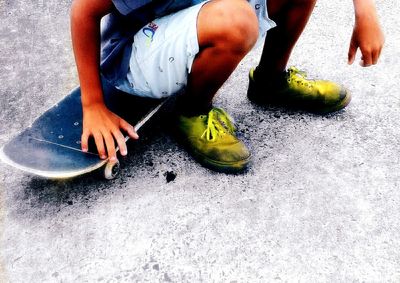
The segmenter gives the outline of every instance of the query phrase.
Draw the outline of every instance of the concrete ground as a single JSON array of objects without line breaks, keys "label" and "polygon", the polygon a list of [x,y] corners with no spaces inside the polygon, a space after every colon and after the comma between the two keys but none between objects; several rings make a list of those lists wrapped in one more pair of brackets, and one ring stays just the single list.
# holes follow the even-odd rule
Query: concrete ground
[{"label": "concrete ground", "polygon": [[[351,1],[335,1],[321,0],[289,63],[307,70],[311,76],[335,80],[347,86],[353,92],[353,101],[345,111],[324,117],[281,110],[267,110],[250,104],[245,96],[248,69],[257,63],[261,50],[257,49],[246,57],[221,91],[215,103],[223,107],[236,119],[241,135],[253,152],[253,162],[248,172],[240,175],[224,175],[207,170],[195,163],[160,126],[154,125],[155,131],[144,131],[140,142],[130,145],[131,154],[123,163],[121,175],[113,181],[104,181],[92,175],[65,181],[50,181],[27,175],[0,163],[0,282],[219,282],[318,281],[341,282],[400,282],[400,110],[400,50],[400,3],[396,0],[376,0],[386,36],[386,46],[378,66],[366,69],[345,63],[353,21]],[[69,1],[44,0],[22,1],[3,0],[0,5],[0,145],[4,144],[78,84],[69,35]]]}]

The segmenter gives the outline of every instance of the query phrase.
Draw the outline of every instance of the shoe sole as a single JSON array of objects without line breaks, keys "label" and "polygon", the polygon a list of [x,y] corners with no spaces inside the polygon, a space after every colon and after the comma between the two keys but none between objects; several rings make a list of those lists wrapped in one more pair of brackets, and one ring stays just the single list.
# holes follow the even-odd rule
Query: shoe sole
[{"label": "shoe sole", "polygon": [[251,152],[248,158],[239,161],[231,162],[222,162],[211,159],[205,156],[199,152],[195,150],[190,149],[190,146],[180,134],[177,129],[173,129],[173,134],[178,143],[181,144],[188,154],[192,156],[195,160],[203,166],[217,172],[226,173],[231,173],[233,174],[242,172],[246,170],[251,160]]},{"label": "shoe sole", "polygon": [[251,160],[251,155],[250,153],[249,157],[243,160],[232,162],[222,162],[207,158],[207,157],[196,151],[193,151],[191,154],[197,162],[198,162],[205,167],[206,167],[215,171],[225,173],[239,173],[245,171],[248,167],[249,164]]}]

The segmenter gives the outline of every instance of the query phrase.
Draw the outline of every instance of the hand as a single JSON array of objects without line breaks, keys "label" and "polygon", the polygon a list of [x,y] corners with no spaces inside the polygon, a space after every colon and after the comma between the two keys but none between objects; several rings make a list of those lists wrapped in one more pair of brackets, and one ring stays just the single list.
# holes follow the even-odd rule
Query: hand
[{"label": "hand", "polygon": [[384,36],[379,24],[375,11],[371,11],[363,16],[356,17],[356,20],[350,44],[348,55],[348,63],[351,64],[354,62],[356,53],[358,48],[360,48],[362,55],[360,66],[366,67],[377,64],[378,59],[380,55],[384,42]]},{"label": "hand", "polygon": [[116,161],[116,152],[114,140],[116,141],[122,155],[127,155],[127,149],[124,136],[121,131],[121,129],[127,132],[130,137],[134,139],[138,139],[138,136],[131,125],[121,118],[107,109],[107,108],[104,104],[98,103],[83,108],[83,131],[81,139],[81,143],[82,151],[88,152],[88,140],[90,136],[93,136],[100,158],[105,159],[108,157],[110,161]]}]

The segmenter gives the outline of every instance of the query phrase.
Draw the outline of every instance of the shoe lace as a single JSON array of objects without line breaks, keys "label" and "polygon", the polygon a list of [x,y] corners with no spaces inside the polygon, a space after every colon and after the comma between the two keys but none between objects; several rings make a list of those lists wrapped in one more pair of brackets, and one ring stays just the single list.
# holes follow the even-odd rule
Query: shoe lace
[{"label": "shoe lace", "polygon": [[294,82],[305,86],[309,88],[313,88],[315,85],[315,80],[309,79],[307,77],[307,73],[298,69],[295,67],[290,67],[288,70],[289,75],[287,80],[288,80],[289,83]]},{"label": "shoe lace", "polygon": [[233,118],[222,109],[218,108],[214,108],[207,114],[207,126],[205,130],[201,136],[201,138],[206,138],[207,141],[214,142],[217,138],[226,134],[226,132],[232,134],[235,132],[236,128],[234,124]]}]

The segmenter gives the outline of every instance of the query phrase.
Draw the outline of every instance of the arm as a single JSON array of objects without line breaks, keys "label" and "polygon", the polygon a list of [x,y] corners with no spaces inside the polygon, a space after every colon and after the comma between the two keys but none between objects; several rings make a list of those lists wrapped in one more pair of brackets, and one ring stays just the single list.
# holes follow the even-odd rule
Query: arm
[{"label": "arm", "polygon": [[360,48],[362,54],[362,58],[360,64],[365,67],[377,63],[379,57],[384,43],[384,36],[379,23],[378,18],[373,0],[353,0],[355,15],[355,23],[348,53],[348,63],[351,64],[354,62],[357,49]]},{"label": "arm", "polygon": [[124,130],[134,139],[138,138],[131,125],[107,109],[104,103],[100,75],[100,22],[101,18],[112,10],[113,6],[111,0],[74,0],[71,10],[71,31],[73,46],[81,88],[82,97],[83,119],[83,129],[81,143],[83,152],[88,150],[88,140],[90,136],[94,137],[95,141],[100,157],[104,159],[108,155],[111,161],[115,161],[116,157],[114,138],[121,150],[121,154],[125,155],[127,151],[124,137],[120,129]]}]

